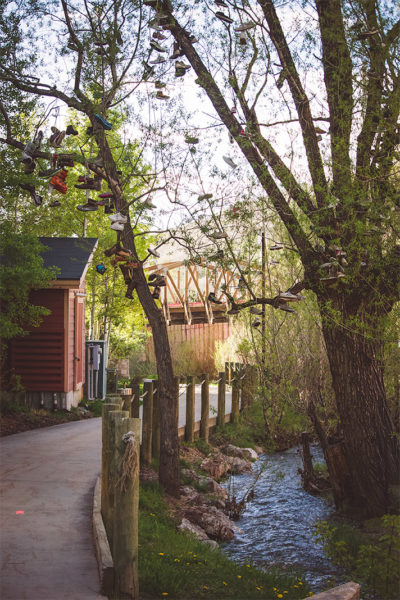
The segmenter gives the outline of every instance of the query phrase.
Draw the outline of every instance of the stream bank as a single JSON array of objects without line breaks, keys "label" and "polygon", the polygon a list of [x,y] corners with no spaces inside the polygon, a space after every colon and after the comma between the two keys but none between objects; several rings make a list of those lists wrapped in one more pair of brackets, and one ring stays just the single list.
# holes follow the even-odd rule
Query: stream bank
[{"label": "stream bank", "polygon": [[[261,469],[261,473],[256,484],[252,501],[248,503],[237,524],[241,531],[237,532],[233,540],[223,545],[223,552],[240,563],[250,561],[259,568],[268,568],[275,567],[288,572],[301,572],[315,592],[343,583],[345,578],[341,569],[334,565],[326,558],[322,546],[316,542],[312,534],[316,521],[327,520],[334,511],[332,505],[323,498],[310,495],[302,487],[298,468],[303,466],[298,448],[292,448],[283,452],[260,456],[260,461],[253,466],[253,473],[245,473],[232,477],[222,485],[239,499],[246,495],[251,487],[257,471]],[[317,462],[323,462],[322,450],[317,446],[312,446],[312,455]]]}]

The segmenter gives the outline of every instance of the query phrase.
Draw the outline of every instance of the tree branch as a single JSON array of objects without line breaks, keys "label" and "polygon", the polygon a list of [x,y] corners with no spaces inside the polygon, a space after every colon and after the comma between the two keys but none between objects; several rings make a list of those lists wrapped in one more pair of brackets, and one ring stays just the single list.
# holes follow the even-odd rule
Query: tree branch
[{"label": "tree branch", "polygon": [[317,0],[316,5],[318,13],[322,45],[322,62],[324,70],[324,76],[330,115],[330,126],[333,180],[336,194],[340,197],[346,197],[352,181],[351,172],[351,164],[349,152],[353,104],[352,73],[352,63],[345,36],[344,26],[341,9],[341,4],[339,0]]},{"label": "tree branch", "polygon": [[280,59],[282,67],[286,71],[286,76],[296,108],[302,132],[308,163],[318,207],[321,208],[325,205],[325,199],[328,189],[321,156],[312,117],[309,101],[302,85],[287,42],[272,0],[258,0],[263,11],[269,27],[269,34]]},{"label": "tree branch", "polygon": [[259,181],[273,202],[274,206],[289,232],[300,253],[304,257],[308,254],[313,253],[313,248],[282,193],[269,172],[268,167],[264,165],[262,158],[250,140],[240,135],[240,126],[228,107],[224,98],[211,75],[190,42],[189,35],[178,23],[164,3],[162,10],[170,15],[170,22],[168,27],[184,51],[199,78],[200,84],[206,91],[217,113],[232,135],[255,173]]}]

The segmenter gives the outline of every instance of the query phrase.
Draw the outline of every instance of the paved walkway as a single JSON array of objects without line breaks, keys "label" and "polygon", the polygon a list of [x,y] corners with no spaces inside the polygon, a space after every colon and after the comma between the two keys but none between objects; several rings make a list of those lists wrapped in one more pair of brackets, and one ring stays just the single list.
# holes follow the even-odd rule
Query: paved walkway
[{"label": "paved walkway", "polygon": [[[99,593],[99,581],[91,527],[92,494],[94,485],[101,468],[101,419],[91,419],[25,432],[0,439],[0,554],[1,558],[0,591],[0,600],[105,600]],[[20,515],[15,512],[21,510],[25,513]]]}]

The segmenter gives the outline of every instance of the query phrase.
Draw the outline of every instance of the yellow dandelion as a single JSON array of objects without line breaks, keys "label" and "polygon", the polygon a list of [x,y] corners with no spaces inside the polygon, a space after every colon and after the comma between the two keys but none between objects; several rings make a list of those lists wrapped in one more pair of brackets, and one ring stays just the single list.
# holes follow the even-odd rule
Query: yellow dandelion
[{"label": "yellow dandelion", "polygon": [[205,586],[204,584],[203,589],[208,590],[209,588],[206,584]]},{"label": "yellow dandelion", "polygon": [[258,586],[257,585],[256,590],[260,591],[262,588],[263,587]]},{"label": "yellow dandelion", "polygon": [[242,575],[237,575],[237,578],[241,579],[242,577]]},{"label": "yellow dandelion", "polygon": [[190,565],[190,562],[187,562],[186,565]]},{"label": "yellow dandelion", "polygon": [[251,568],[251,565],[249,564],[246,565],[247,568]]},{"label": "yellow dandelion", "polygon": [[277,594],[278,599],[279,598],[283,598],[283,594]]},{"label": "yellow dandelion", "polygon": [[298,584],[299,584],[300,586],[304,584],[299,580]]},{"label": "yellow dandelion", "polygon": [[162,552],[159,553],[160,556],[164,556],[164,553]]},{"label": "yellow dandelion", "polygon": [[296,588],[300,587],[299,586],[295,584],[293,587]]},{"label": "yellow dandelion", "polygon": [[150,516],[157,516],[153,513],[150,513]]},{"label": "yellow dandelion", "polygon": [[228,585],[227,582],[223,581],[223,583],[222,581],[223,585],[227,586]]},{"label": "yellow dandelion", "polygon": [[174,561],[175,562],[180,562],[180,559],[179,558],[175,558]]},{"label": "yellow dandelion", "polygon": [[273,591],[277,591],[277,588],[275,587],[273,587]]}]

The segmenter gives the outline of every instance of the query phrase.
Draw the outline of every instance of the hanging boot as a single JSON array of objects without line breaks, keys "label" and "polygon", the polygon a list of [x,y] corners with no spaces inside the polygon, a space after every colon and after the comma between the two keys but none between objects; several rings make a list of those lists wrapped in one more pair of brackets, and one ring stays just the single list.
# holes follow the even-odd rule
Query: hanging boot
[{"label": "hanging boot", "polygon": [[88,198],[86,204],[82,205],[77,205],[77,209],[83,212],[88,212],[97,211],[98,209],[98,203],[94,199]]},{"label": "hanging boot", "polygon": [[42,196],[38,195],[36,191],[34,186],[30,184],[27,184],[19,183],[19,187],[25,191],[29,192],[35,205],[35,206],[39,206],[42,204],[43,200]]}]

